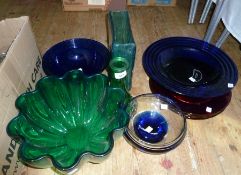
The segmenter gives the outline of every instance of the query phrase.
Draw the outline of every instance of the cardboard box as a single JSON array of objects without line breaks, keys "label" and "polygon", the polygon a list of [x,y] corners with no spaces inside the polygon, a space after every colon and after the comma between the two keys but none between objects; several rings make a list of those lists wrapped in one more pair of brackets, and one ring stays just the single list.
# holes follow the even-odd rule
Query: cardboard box
[{"label": "cardboard box", "polygon": [[108,10],[113,11],[122,11],[127,9],[127,1],[125,0],[111,0],[108,6]]},{"label": "cardboard box", "polygon": [[141,6],[175,6],[176,4],[176,0],[128,0],[128,5]]},{"label": "cardboard box", "polygon": [[64,11],[81,11],[98,10],[106,10],[110,1],[111,0],[63,0],[63,7]]},{"label": "cardboard box", "polygon": [[27,91],[33,90],[38,79],[45,75],[44,74],[42,68],[42,62],[40,54],[36,44],[34,36],[29,22],[29,17],[23,17],[8,19],[0,21],[0,36],[1,40],[0,45],[0,54],[1,58],[0,63],[0,151],[0,175],[16,175],[24,173],[25,169],[23,165],[18,161],[17,154],[18,148],[18,144],[7,135],[6,131],[6,127],[10,120],[18,114],[18,111],[15,107],[15,101],[18,96],[23,93]]}]

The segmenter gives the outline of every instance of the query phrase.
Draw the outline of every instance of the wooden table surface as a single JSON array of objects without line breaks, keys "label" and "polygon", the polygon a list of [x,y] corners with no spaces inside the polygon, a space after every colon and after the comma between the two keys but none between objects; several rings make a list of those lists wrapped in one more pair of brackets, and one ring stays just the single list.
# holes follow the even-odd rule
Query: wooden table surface
[{"label": "wooden table surface", "polygon": [[[101,175],[153,175],[172,174],[181,175],[185,174],[206,175],[206,174],[215,175],[223,174],[230,175],[241,175],[241,82],[239,81],[237,85],[233,90],[233,96],[230,104],[223,113],[211,119],[198,121],[194,120],[188,120],[188,132],[182,144],[175,149],[165,154],[159,155],[151,155],[143,153],[133,148],[122,138],[117,141],[109,158],[101,164],[93,164],[87,163],[82,166],[76,175],[92,175],[96,174]],[[36,0],[6,1],[0,0],[0,18],[15,17],[25,15],[30,16],[34,33],[41,53],[44,53],[51,45],[65,39],[79,37],[85,37],[97,40],[107,45],[107,36],[105,20],[106,16],[105,12],[92,11],[90,12],[62,12],[61,1],[57,0],[40,1]],[[131,92],[132,96],[150,92],[148,84],[148,78],[144,71],[141,63],[143,51],[154,41],[164,37],[177,36],[186,36],[198,38],[203,38],[207,24],[200,25],[196,23],[192,25],[187,25],[187,19],[189,7],[189,2],[178,1],[177,7],[133,7],[129,8],[132,29],[137,48],[136,59],[133,77],[133,86]],[[239,48],[239,44],[230,36],[224,44],[222,48],[234,61],[241,71],[241,52]],[[28,175],[52,175],[57,174],[51,169],[37,170],[39,169],[26,168],[23,174]],[[220,24],[214,38],[216,39],[224,27]],[[200,16],[201,6],[197,15]]]}]

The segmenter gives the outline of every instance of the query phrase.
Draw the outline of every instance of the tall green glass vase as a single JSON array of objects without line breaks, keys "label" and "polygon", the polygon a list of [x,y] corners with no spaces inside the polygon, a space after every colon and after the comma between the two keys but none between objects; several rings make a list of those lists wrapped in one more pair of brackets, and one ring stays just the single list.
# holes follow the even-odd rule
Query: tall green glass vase
[{"label": "tall green glass vase", "polygon": [[109,33],[108,37],[109,41],[109,45],[111,49],[112,57],[112,59],[119,57],[125,58],[128,62],[129,66],[127,70],[126,85],[126,89],[128,92],[131,88],[132,84],[132,74],[134,66],[136,50],[136,45],[134,41],[131,29],[128,11],[110,11],[108,15],[109,23]]}]

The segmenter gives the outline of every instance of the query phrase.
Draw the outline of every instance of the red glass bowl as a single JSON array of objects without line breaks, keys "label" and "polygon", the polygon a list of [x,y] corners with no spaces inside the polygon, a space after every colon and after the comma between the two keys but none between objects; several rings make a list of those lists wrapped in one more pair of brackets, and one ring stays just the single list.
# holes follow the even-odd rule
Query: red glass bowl
[{"label": "red glass bowl", "polygon": [[166,89],[154,81],[154,80],[150,79],[149,81],[149,85],[152,92],[153,93],[157,93],[170,98],[177,103],[180,108],[185,114],[186,117],[192,119],[205,119],[213,117],[224,111],[230,102],[232,95],[231,91],[221,96],[209,98],[196,98],[184,96],[173,92],[167,89]]}]

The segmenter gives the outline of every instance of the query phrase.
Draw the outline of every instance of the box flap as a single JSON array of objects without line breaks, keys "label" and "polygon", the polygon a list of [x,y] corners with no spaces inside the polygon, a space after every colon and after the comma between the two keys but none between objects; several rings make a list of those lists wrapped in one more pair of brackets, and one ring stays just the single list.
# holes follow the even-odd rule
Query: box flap
[{"label": "box flap", "polygon": [[1,40],[0,45],[0,64],[5,56],[6,56],[7,52],[11,46],[11,45],[17,36],[18,34],[21,30],[24,24],[28,19],[29,18],[25,16],[23,17],[17,18],[7,19],[0,21],[0,36]]}]

